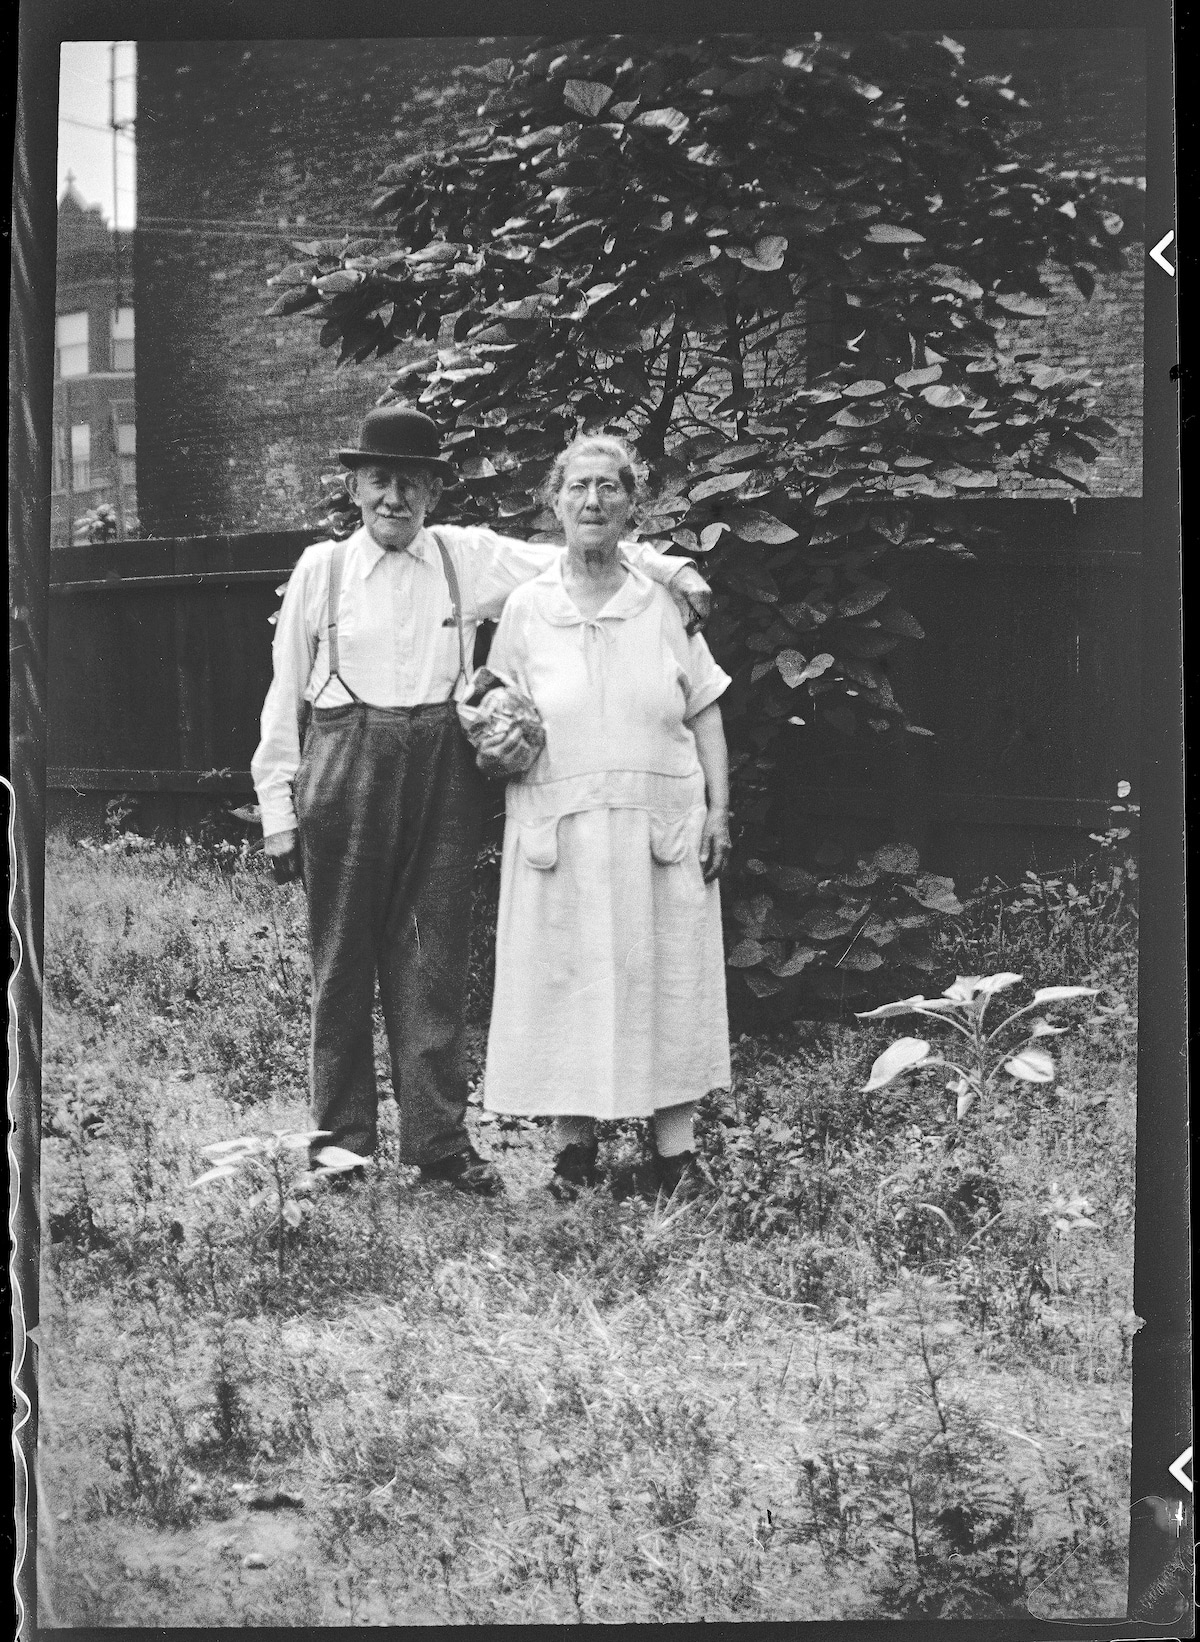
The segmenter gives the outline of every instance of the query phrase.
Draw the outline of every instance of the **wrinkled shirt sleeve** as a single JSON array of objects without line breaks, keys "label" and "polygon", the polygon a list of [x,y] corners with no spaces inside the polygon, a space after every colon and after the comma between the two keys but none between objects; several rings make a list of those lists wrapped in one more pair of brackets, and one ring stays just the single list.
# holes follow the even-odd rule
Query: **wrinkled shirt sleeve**
[{"label": "wrinkled shirt sleeve", "polygon": [[[476,617],[481,620],[498,620],[509,595],[515,588],[546,570],[566,550],[561,543],[529,542],[506,537],[486,529],[462,530],[460,538],[470,551]],[[621,552],[627,560],[656,582],[666,585],[690,560],[660,553],[643,543],[621,542]]]},{"label": "wrinkled shirt sleeve", "polygon": [[264,836],[295,829],[298,825],[293,799],[293,785],[301,755],[299,726],[305,693],[317,652],[317,635],[309,621],[307,609],[315,565],[307,552],[292,571],[278,616],[272,646],[273,676],[261,716],[261,739],[250,766],[260,809]]},{"label": "wrinkled shirt sleeve", "polygon": [[524,661],[525,647],[523,641],[524,624],[518,601],[505,606],[488,654],[488,667],[494,671],[502,673],[522,689],[526,688]]},{"label": "wrinkled shirt sleeve", "polygon": [[732,682],[731,678],[715,661],[703,635],[696,633],[686,640],[687,650],[685,687],[687,699],[685,722],[691,720],[720,697]]}]

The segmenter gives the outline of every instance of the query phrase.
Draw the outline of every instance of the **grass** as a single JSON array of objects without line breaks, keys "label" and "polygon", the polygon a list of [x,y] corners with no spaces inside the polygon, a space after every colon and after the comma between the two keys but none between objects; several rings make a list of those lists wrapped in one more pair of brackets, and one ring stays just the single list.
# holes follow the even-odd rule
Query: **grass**
[{"label": "grass", "polygon": [[[284,1245],[248,1179],[188,1191],[209,1141],[305,1125],[307,983],[301,902],[239,852],[121,842],[108,851],[49,840],[42,1191],[40,1620],[47,1625],[525,1623],[903,1617],[1099,1616],[1123,1613],[1128,1485],[1136,998],[1129,921],[1095,922],[1087,938],[1098,1008],[1075,1006],[1055,1086],[1018,1086],[989,1131],[954,1123],[949,1097],[927,1078],[864,1096],[867,1068],[896,1031],[808,1022],[735,1044],[735,1087],[706,1101],[700,1126],[707,1190],[691,1204],[617,1203],[600,1189],[562,1207],[544,1190],[550,1159],[539,1127],[470,1115],[473,1133],[507,1178],[504,1200],[466,1200],[395,1165],[395,1110],[385,1105],[379,1160],[358,1192],[315,1191]],[[1079,942],[1055,945],[1012,909],[955,925],[945,955],[950,969],[1011,967],[1017,941],[1031,982],[1077,981]],[[486,1011],[486,936],[473,959],[473,1049],[479,1065]],[[610,1126],[603,1140],[611,1164],[646,1144],[637,1126]],[[1082,1194],[1096,1228],[1062,1231],[1062,1204]]]}]

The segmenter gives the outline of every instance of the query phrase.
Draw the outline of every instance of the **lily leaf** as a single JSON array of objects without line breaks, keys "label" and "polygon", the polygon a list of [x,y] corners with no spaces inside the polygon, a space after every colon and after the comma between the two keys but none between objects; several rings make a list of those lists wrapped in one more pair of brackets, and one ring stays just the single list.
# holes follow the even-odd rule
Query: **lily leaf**
[{"label": "lily leaf", "polygon": [[1054,1060],[1045,1051],[1029,1048],[1004,1063],[1004,1069],[1012,1076],[1020,1080],[1035,1083],[1047,1083],[1053,1081],[1055,1074]]},{"label": "lily leaf", "polygon": [[1008,972],[1002,972],[991,976],[985,977],[980,981],[977,989],[980,994],[990,996],[1019,982],[1023,977],[1019,974]]},{"label": "lily leaf", "polygon": [[891,1045],[874,1061],[868,1083],[863,1087],[863,1092],[871,1092],[885,1086],[904,1073],[923,1062],[930,1054],[930,1044],[924,1040],[912,1038],[904,1038]]},{"label": "lily leaf", "polygon": [[316,1153],[314,1161],[319,1168],[331,1172],[340,1172],[357,1167],[365,1167],[369,1160],[352,1152],[347,1149],[335,1146],[326,1146]]},{"label": "lily leaf", "polygon": [[223,1163],[205,1172],[190,1183],[190,1189],[209,1183],[215,1180],[231,1178],[237,1174],[236,1164],[230,1163]]}]

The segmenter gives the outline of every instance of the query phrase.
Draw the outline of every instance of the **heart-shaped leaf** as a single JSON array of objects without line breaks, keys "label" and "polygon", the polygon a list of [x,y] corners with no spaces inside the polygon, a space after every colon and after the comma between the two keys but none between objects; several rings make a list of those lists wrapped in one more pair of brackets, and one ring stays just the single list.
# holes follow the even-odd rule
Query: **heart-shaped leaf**
[{"label": "heart-shaped leaf", "polygon": [[322,298],[332,298],[349,294],[365,282],[366,275],[360,271],[342,269],[331,273],[317,280],[315,288]]},{"label": "heart-shaped leaf", "polygon": [[834,664],[834,657],[828,653],[820,653],[812,658],[805,667],[797,683],[812,679],[818,678]]},{"label": "heart-shaped leaf", "polygon": [[814,499],[813,506],[818,508],[827,506],[846,497],[858,487],[853,483],[836,483],[821,490]]},{"label": "heart-shaped leaf", "polygon": [[964,909],[954,892],[952,879],[933,874],[920,874],[914,887],[904,886],[907,892],[922,905],[931,910],[952,916],[960,915]]},{"label": "heart-shaped leaf", "polygon": [[943,289],[947,289],[971,301],[979,300],[984,294],[983,288],[974,281],[949,268],[937,264],[926,271],[932,283]]},{"label": "heart-shaped leaf", "polygon": [[925,236],[911,229],[895,225],[876,223],[872,223],[868,229],[865,237],[869,243],[878,244],[900,245],[925,243]]},{"label": "heart-shaped leaf", "polygon": [[690,120],[679,110],[672,107],[665,107],[648,110],[636,116],[631,123],[636,127],[655,130],[666,130],[670,142],[678,141],[689,128]]},{"label": "heart-shaped leaf", "polygon": [[740,489],[746,478],[744,473],[726,473],[714,475],[702,481],[688,492],[692,501],[700,501],[715,495],[728,493]]},{"label": "heart-shaped leaf", "polygon": [[889,596],[890,588],[878,584],[867,584],[839,600],[835,608],[840,615],[850,617],[865,614]]},{"label": "heart-shaped leaf", "polygon": [[839,939],[848,934],[853,926],[854,919],[844,917],[827,908],[817,907],[809,910],[800,921],[801,928],[816,941],[828,941]]},{"label": "heart-shaped leaf", "polygon": [[950,408],[965,404],[967,395],[954,385],[931,385],[921,390],[921,396],[927,403],[936,408]]},{"label": "heart-shaped leaf", "polygon": [[821,955],[815,949],[799,946],[785,960],[772,962],[770,968],[772,973],[781,978],[789,978],[799,973]]},{"label": "heart-shaped leaf", "polygon": [[724,521],[717,521],[703,528],[700,534],[699,541],[699,550],[704,551],[710,551],[717,543],[722,533],[731,527]]},{"label": "heart-shaped leaf", "polygon": [[797,532],[765,509],[757,508],[745,508],[732,515],[732,527],[736,535],[743,540],[764,542],[773,545],[779,545],[797,538]]},{"label": "heart-shaped leaf", "polygon": [[930,1052],[930,1044],[924,1040],[912,1038],[903,1038],[894,1043],[877,1058],[872,1067],[868,1083],[863,1088],[863,1092],[870,1092],[886,1086],[899,1076],[926,1060]]},{"label": "heart-shaped leaf", "polygon": [[776,666],[785,683],[791,688],[797,687],[808,675],[806,671],[806,659],[799,651],[788,649],[780,652],[775,658]]},{"label": "heart-shaped leaf", "polygon": [[890,413],[886,406],[868,406],[861,409],[842,408],[832,420],[838,427],[857,428],[872,426],[886,420]]},{"label": "heart-shaped leaf", "polygon": [[569,79],[564,84],[564,99],[568,106],[577,112],[593,118],[600,113],[612,97],[613,93],[610,87],[601,83]]},{"label": "heart-shaped leaf", "polygon": [[920,865],[920,857],[915,847],[906,843],[887,843],[876,849],[870,859],[871,865],[880,872],[902,876],[911,876],[918,873]]},{"label": "heart-shaped leaf", "polygon": [[739,942],[729,954],[726,961],[730,967],[741,968],[749,968],[762,962],[769,956],[767,948],[757,939],[748,938]]},{"label": "heart-shaped leaf", "polygon": [[887,383],[876,379],[863,379],[849,382],[843,387],[842,392],[846,397],[855,398],[865,398],[874,396],[887,391]]},{"label": "heart-shaped leaf", "polygon": [[740,262],[752,271],[761,272],[776,272],[782,267],[789,241],[783,236],[767,235],[758,239],[752,248],[733,243],[727,244],[724,248],[727,254]]},{"label": "heart-shaped leaf", "polygon": [[[939,364],[926,367],[912,370],[904,373],[894,378],[895,385],[903,389],[919,388],[940,380],[942,368]],[[899,461],[894,465],[901,465]]]}]

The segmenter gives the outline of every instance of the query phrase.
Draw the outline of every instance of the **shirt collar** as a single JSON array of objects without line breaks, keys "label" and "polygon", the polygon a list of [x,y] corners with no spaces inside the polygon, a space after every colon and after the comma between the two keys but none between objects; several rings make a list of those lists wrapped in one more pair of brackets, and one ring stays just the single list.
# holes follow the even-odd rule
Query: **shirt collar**
[{"label": "shirt collar", "polygon": [[637,614],[646,609],[655,596],[655,583],[640,570],[627,561],[624,581],[605,607],[593,617],[584,617],[566,589],[563,578],[567,555],[565,551],[534,581],[539,590],[539,601],[543,616],[554,626],[575,626],[597,621],[621,620]]},{"label": "shirt collar", "polygon": [[382,560],[397,551],[420,561],[432,562],[436,553],[436,546],[427,527],[423,527],[404,550],[391,550],[380,547],[363,524],[351,537],[349,544],[359,562],[362,580],[366,580]]}]

